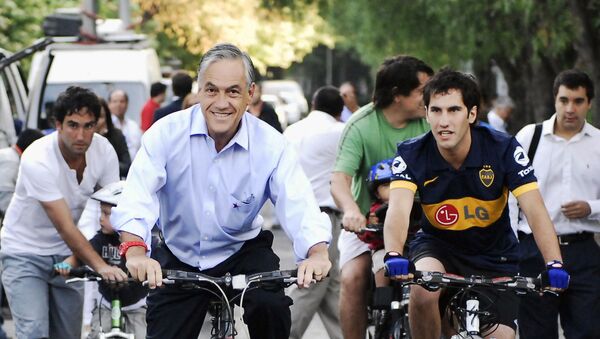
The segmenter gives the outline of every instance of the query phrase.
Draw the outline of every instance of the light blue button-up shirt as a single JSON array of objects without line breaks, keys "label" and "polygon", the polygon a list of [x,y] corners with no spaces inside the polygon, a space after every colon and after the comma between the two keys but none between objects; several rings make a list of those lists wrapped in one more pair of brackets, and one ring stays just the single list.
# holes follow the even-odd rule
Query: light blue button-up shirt
[{"label": "light blue button-up shirt", "polygon": [[157,220],[168,247],[179,260],[202,270],[214,267],[239,250],[245,241],[255,238],[260,231],[261,223],[255,221],[259,211],[268,198],[274,203],[276,213],[284,229],[293,242],[294,252],[298,261],[306,258],[310,247],[320,242],[331,242],[331,224],[328,217],[319,210],[309,182],[299,164],[297,154],[286,143],[282,135],[270,126],[248,113],[242,117],[240,128],[229,143],[218,153],[215,148],[215,142],[208,134],[207,126],[199,104],[186,110],[169,115],[156,123],[144,134],[141,147],[130,169],[119,205],[113,209],[111,219],[114,228],[118,231],[124,231],[140,236],[150,245],[151,229]]}]

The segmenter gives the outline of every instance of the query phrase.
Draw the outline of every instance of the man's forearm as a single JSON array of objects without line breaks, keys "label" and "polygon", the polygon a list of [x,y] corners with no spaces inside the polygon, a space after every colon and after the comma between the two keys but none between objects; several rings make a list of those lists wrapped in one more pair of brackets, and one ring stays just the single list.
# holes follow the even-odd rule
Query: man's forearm
[{"label": "man's forearm", "polygon": [[341,210],[345,212],[352,209],[359,209],[359,208],[355,201],[351,191],[351,184],[352,178],[348,175],[344,173],[340,172],[335,172],[332,176],[331,185],[331,190],[332,196],[336,204]]},{"label": "man's forearm", "polygon": [[100,256],[95,251],[91,245],[75,225],[71,227],[67,227],[63,230],[59,230],[59,234],[73,253],[74,256],[91,267],[95,270],[98,271],[100,267],[106,264]]}]

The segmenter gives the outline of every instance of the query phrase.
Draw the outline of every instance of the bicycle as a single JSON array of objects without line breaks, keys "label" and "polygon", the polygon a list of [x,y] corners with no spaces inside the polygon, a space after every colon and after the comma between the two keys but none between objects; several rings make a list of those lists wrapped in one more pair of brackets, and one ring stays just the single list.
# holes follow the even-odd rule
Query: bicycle
[{"label": "bicycle", "polygon": [[542,288],[541,278],[535,278],[519,276],[490,278],[476,275],[465,277],[448,273],[421,271],[415,271],[413,279],[401,283],[411,285],[419,285],[429,290],[434,291],[440,288],[457,288],[458,292],[451,298],[446,309],[446,314],[452,326],[457,332],[451,339],[482,339],[484,334],[493,332],[499,325],[493,322],[496,312],[492,309],[480,309],[480,298],[486,297],[476,289],[486,288],[501,291],[513,291],[518,295],[547,292],[553,293]]},{"label": "bicycle", "polygon": [[[211,339],[233,339],[238,334],[235,328],[234,310],[235,300],[239,298],[239,304],[242,308],[245,293],[249,290],[272,284],[285,288],[297,282],[297,270],[287,270],[264,272],[245,275],[241,274],[232,276],[230,272],[220,277],[213,277],[201,273],[167,269],[163,271],[163,283],[167,285],[180,285],[180,288],[188,288],[199,289],[208,292],[216,297],[216,301],[211,302],[209,308],[209,313],[211,317]],[[223,287],[227,289],[236,290],[241,290],[241,292],[229,298]],[[216,286],[217,292],[206,286]]]},{"label": "bicycle", "polygon": [[[121,302],[118,297],[118,293],[114,293],[110,301],[111,303],[111,331],[105,334],[102,330],[102,325],[98,339],[116,338],[127,339],[135,339],[134,333],[126,333],[123,328],[124,322],[121,310]],[[74,278],[66,279],[66,284],[70,283],[84,281],[92,281],[99,282],[103,280],[102,276],[88,267],[83,266],[71,269],[68,275]],[[139,283],[131,277],[125,283]]]},{"label": "bicycle", "polygon": [[[407,283],[391,280],[389,286],[381,287],[376,287],[373,278],[371,278],[370,300],[367,306],[368,321],[367,326],[367,333],[366,337],[369,339],[385,339],[389,338],[398,339],[411,339],[408,317],[408,312],[410,287]],[[379,223],[377,224],[370,224],[361,230],[361,233],[370,233],[370,237],[377,238],[383,238],[383,224]]]}]

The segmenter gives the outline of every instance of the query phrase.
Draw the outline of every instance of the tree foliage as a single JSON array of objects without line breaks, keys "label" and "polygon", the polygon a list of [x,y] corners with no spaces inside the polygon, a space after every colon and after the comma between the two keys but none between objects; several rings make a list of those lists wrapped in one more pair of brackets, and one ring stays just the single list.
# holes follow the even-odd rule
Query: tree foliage
[{"label": "tree foliage", "polygon": [[261,6],[261,0],[226,0],[215,2],[206,1],[168,0],[136,0],[139,7],[156,25],[156,29],[162,32],[179,46],[198,56],[218,42],[232,42],[251,55],[256,67],[263,72],[267,66],[287,67],[293,62],[299,60],[319,43],[333,45],[325,22],[319,15],[315,4],[298,4],[296,12],[287,7],[268,8]]}]

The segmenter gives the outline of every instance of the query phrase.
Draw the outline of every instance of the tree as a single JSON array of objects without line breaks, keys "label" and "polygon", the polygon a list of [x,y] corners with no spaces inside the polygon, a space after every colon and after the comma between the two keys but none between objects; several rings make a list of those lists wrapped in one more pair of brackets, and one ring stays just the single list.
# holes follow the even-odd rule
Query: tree
[{"label": "tree", "polygon": [[332,40],[324,20],[318,16],[317,6],[313,4],[298,4],[293,12],[289,7],[263,8],[259,0],[225,0],[216,2],[202,1],[136,0],[145,17],[150,18],[156,25],[156,29],[162,32],[179,46],[196,55],[200,55],[216,43],[225,41],[233,43],[249,53],[258,69],[264,73],[267,66],[289,67],[292,62],[299,60],[315,46],[320,43],[332,45]]}]

